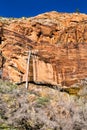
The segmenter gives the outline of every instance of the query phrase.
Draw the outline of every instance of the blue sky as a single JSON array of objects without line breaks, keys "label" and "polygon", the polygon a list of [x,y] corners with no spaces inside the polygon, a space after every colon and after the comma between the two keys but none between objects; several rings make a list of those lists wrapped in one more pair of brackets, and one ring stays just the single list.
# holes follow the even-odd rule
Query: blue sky
[{"label": "blue sky", "polygon": [[24,17],[22,16],[28,17],[37,15],[42,13],[51,11],[66,12],[76,12],[74,11],[78,8],[79,9],[81,13],[87,13],[87,0],[0,0],[0,16],[7,17]]}]

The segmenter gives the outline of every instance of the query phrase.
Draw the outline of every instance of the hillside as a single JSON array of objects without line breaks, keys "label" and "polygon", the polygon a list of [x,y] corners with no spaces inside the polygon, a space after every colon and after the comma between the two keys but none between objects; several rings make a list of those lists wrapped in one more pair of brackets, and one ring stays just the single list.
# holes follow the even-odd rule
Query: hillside
[{"label": "hillside", "polygon": [[[16,130],[87,130],[87,15],[79,13],[60,13],[53,11],[54,12],[49,12],[39,15],[35,17],[28,18],[22,17],[24,18],[0,18],[0,79],[0,130],[11,130],[9,129]],[[28,89],[25,88],[26,79],[28,82]]]}]

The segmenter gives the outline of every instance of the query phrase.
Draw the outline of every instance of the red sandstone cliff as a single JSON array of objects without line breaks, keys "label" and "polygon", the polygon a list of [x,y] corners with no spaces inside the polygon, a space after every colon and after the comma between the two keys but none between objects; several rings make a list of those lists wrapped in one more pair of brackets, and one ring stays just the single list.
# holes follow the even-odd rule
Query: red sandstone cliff
[{"label": "red sandstone cliff", "polygon": [[80,81],[82,79],[86,78],[87,76],[87,15],[83,14],[79,14],[75,13],[71,14],[64,13],[51,12],[43,14],[42,14],[35,17],[22,19],[14,19],[12,20],[6,19],[0,22],[0,43],[1,57],[0,61],[1,61],[0,65],[2,73],[2,77],[3,79],[7,79],[13,82],[20,83],[20,82],[24,82],[26,78],[26,71],[28,55],[28,51],[31,50],[32,52],[30,59],[29,70],[29,81],[33,81],[37,83],[51,84],[56,85],[60,84],[68,86]]}]

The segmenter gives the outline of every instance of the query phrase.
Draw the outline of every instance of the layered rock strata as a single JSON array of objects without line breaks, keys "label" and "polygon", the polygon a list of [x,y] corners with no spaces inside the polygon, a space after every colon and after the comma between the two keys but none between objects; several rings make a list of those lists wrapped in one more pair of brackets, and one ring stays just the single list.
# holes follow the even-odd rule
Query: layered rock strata
[{"label": "layered rock strata", "polygon": [[[73,13],[74,14],[60,13],[55,12],[51,12],[43,14],[42,14],[35,17],[22,19],[11,19],[13,20],[6,19],[0,22],[0,48],[3,58],[4,56],[4,61],[1,69],[3,70],[2,73],[2,78],[5,79],[9,80],[16,83],[21,83],[26,81],[27,65],[28,55],[28,51],[31,51],[31,55],[29,63],[29,73],[28,80],[32,82],[32,81],[38,83],[56,85],[60,84],[63,86],[69,86],[75,83],[77,83],[81,80],[87,77],[87,15],[83,14]],[[2,65],[2,60],[1,63]]]}]

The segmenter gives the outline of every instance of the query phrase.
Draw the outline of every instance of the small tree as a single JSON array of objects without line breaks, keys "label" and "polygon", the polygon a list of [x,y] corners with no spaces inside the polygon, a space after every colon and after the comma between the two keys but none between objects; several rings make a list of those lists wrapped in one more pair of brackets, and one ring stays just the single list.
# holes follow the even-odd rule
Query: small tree
[{"label": "small tree", "polygon": [[79,8],[77,8],[75,12],[79,14],[80,12]]}]

